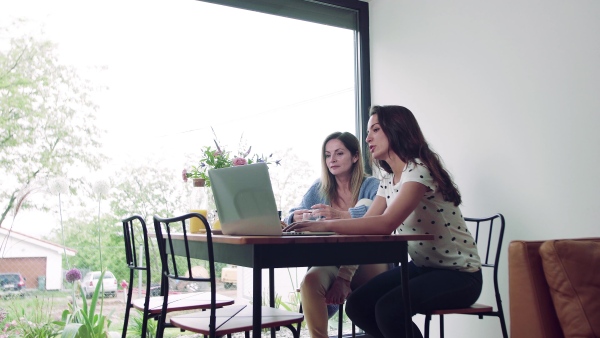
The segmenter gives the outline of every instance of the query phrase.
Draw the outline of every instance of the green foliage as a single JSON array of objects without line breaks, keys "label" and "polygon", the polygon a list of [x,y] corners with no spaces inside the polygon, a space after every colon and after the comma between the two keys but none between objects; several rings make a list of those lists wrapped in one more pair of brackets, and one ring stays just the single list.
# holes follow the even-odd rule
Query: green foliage
[{"label": "green foliage", "polygon": [[[153,232],[153,223],[152,216],[156,214],[167,217],[172,217],[179,211],[188,209],[186,185],[181,183],[178,178],[174,178],[170,169],[155,164],[151,165],[128,166],[123,168],[114,179],[111,194],[106,197],[110,205],[110,213],[101,216],[99,222],[96,217],[97,212],[92,207],[97,208],[97,204],[91,204],[89,211],[84,211],[74,217],[63,221],[65,245],[77,251],[76,256],[68,258],[70,266],[79,268],[82,272],[108,269],[113,272],[118,280],[128,280],[129,272],[126,264],[121,219],[137,214],[141,215],[146,221],[149,231]],[[160,258],[155,238],[149,238],[149,247],[153,280],[149,283],[160,283]],[[135,234],[136,243],[143,244],[141,227],[136,223]],[[58,229],[53,231],[49,240],[62,243],[61,234]],[[98,238],[100,234],[103,256],[103,267],[98,258]],[[216,263],[217,277],[221,275],[221,270],[226,264]],[[205,266],[205,262],[198,260],[197,265]]]},{"label": "green foliage", "polygon": [[120,219],[128,217],[134,214],[140,214],[144,219],[149,229],[153,229],[152,216],[156,214],[165,217],[171,217],[184,210],[189,210],[188,199],[189,191],[184,188],[180,180],[174,176],[171,169],[154,162],[150,165],[144,164],[140,165],[128,164],[118,172],[114,180],[114,189],[109,197],[111,209],[114,215]]},{"label": "green foliage", "polygon": [[[143,318],[141,314],[137,314],[139,315],[132,316],[133,324],[129,325],[127,330],[128,334],[131,334],[136,337],[141,337],[142,331]],[[151,319],[147,321],[147,325],[146,338],[156,338],[156,332],[158,323],[155,319]]]},{"label": "green foliage", "polygon": [[[0,176],[4,178],[0,191],[0,226],[9,212],[16,209],[19,197],[36,186],[35,182],[56,176],[61,176],[66,172],[74,173],[71,168],[84,168],[97,169],[103,157],[98,150],[101,131],[97,128],[94,120],[96,107],[90,96],[95,90],[92,84],[80,77],[75,68],[61,64],[54,44],[49,41],[25,35],[10,34],[19,31],[16,25],[10,29],[0,29],[0,40],[9,42],[2,45],[0,51]],[[71,187],[75,187],[82,182],[84,176],[82,169],[80,177],[73,177]],[[26,201],[21,208],[43,207]]]},{"label": "green foliage", "polygon": [[[62,328],[62,338],[104,338],[109,337],[108,333],[108,329],[111,323],[107,316],[103,315],[102,310],[102,300],[101,300],[99,313],[96,313],[96,308],[102,284],[100,281],[96,286],[89,307],[88,306],[85,294],[81,286],[79,289],[83,303],[81,308],[77,308],[70,304],[68,309],[62,312],[61,321],[53,322]],[[98,280],[103,280],[104,270]]]},{"label": "green foliage", "polygon": [[5,337],[22,337],[24,338],[55,337],[59,335],[60,329],[52,320],[50,316],[52,309],[52,304],[47,304],[44,298],[40,298],[36,297],[30,305],[26,306],[22,303],[13,303],[10,309],[11,311],[5,321],[4,331]]},{"label": "green foliage", "polygon": [[[77,218],[72,218],[63,222],[65,243],[69,248],[77,250],[77,254],[73,257],[69,257],[69,262],[72,267],[76,267],[81,270],[83,275],[88,271],[99,271],[108,269],[114,273],[117,279],[127,279],[129,274],[128,270],[125,263],[125,255],[122,232],[122,228],[119,221],[113,217],[106,215],[100,218],[99,225],[97,219],[92,215],[82,214]],[[98,236],[100,232],[103,256],[102,267],[99,259]],[[52,234],[49,240],[62,242],[58,228]],[[66,260],[62,263],[66,265]]]},{"label": "green foliage", "polygon": [[[208,170],[213,169],[217,169],[231,167],[232,163],[230,157],[229,152],[225,151],[220,148],[214,149],[209,146],[202,147],[201,158],[196,166],[191,166],[191,169],[189,173],[184,172],[185,178],[203,178],[206,182],[206,186],[210,188],[210,179],[208,175]],[[217,142],[215,139],[215,143]]]},{"label": "green foliage", "polygon": [[[209,146],[205,146],[201,148],[201,157],[196,165],[192,165],[189,172],[185,168],[183,172],[183,177],[186,182],[188,178],[196,179],[200,178],[205,180],[207,188],[211,186],[208,170],[226,168],[233,166],[251,164],[260,162],[270,164],[273,156],[272,152],[269,156],[255,154],[250,155],[252,147],[246,146],[242,136],[240,139],[240,147],[236,155],[232,158],[229,151],[226,151],[225,147],[219,143],[213,128],[214,141],[216,148]],[[282,160],[273,161],[279,166]]]},{"label": "green foliage", "polygon": [[[287,268],[288,275],[292,286],[293,292],[288,298],[288,302],[284,301],[279,296],[279,303],[278,307],[280,306],[288,311],[296,312],[300,312],[300,305],[301,301],[300,298],[300,294],[297,290],[299,289],[299,285],[298,281],[294,279],[291,273],[291,269]],[[302,328],[306,326],[306,321],[303,321],[301,324]]]},{"label": "green foliage", "polygon": [[[178,177],[174,177],[172,170],[162,166],[158,162],[151,165],[129,165],[123,168],[117,175],[113,192],[109,198],[112,213],[119,219],[123,219],[135,214],[142,215],[150,232],[154,232],[153,215],[159,215],[163,217],[172,217],[176,214],[189,209],[188,202],[189,193],[182,185]],[[155,283],[160,281],[160,257],[155,239],[150,238],[149,243],[149,248],[151,264],[151,272]],[[141,227],[136,227],[135,236],[136,243],[143,244]],[[123,240],[121,236],[119,246],[123,247]],[[122,262],[125,262],[124,256]]]}]

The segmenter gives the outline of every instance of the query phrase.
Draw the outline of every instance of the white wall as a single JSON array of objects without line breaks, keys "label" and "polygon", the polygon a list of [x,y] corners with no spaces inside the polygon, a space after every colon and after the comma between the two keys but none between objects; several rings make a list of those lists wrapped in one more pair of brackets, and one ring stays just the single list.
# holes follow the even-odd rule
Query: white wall
[{"label": "white wall", "polygon": [[[594,0],[563,1],[436,1],[370,0],[370,11],[372,82],[373,104],[402,104],[414,112],[429,142],[441,155],[463,193],[463,215],[484,216],[499,212],[505,215],[507,222],[500,276],[502,297],[508,317],[507,245],[512,239],[524,240],[599,236],[597,197],[600,184],[597,172],[600,162],[600,3]],[[498,320],[455,317],[447,317],[446,322],[446,337],[500,337]],[[488,282],[484,294],[493,293]]]}]

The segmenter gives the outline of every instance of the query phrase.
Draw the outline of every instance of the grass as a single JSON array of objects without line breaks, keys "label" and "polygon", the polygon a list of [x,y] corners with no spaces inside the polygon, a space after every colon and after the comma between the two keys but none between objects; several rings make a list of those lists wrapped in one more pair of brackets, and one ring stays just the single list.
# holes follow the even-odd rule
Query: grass
[{"label": "grass", "polygon": [[[52,320],[60,320],[62,311],[68,308],[68,304],[72,296],[72,292],[68,291],[38,291],[36,290],[23,293],[23,297],[18,296],[5,298],[0,298],[0,307],[9,313],[5,322],[16,319],[17,313],[13,313],[13,309],[32,309],[39,305],[42,300],[45,305],[44,311],[50,311]],[[117,298],[104,298],[112,303],[109,305],[105,303],[103,313],[110,316],[112,322],[109,329],[113,332],[122,332],[125,307],[125,305],[122,301],[122,294],[118,294]],[[182,332],[178,329],[168,328],[164,332],[164,338],[172,338],[186,336],[194,336],[194,333],[188,332]],[[139,316],[139,312],[131,308],[130,313],[129,327],[136,325],[132,317]],[[119,301],[118,305],[114,305],[114,300]],[[129,336],[134,337],[133,331]],[[78,298],[78,305],[82,300]],[[0,323],[3,327],[5,323]]]},{"label": "grass", "polygon": [[[50,312],[51,318],[55,320],[60,320],[62,312],[67,309],[72,296],[72,291],[68,290],[62,291],[44,291],[33,290],[23,293],[23,297],[0,298],[0,307],[8,312],[8,317],[4,322],[0,322],[0,328],[9,320],[13,320],[18,314],[11,309],[34,309],[41,302],[45,304],[43,312]],[[121,332],[123,327],[123,322],[125,310],[125,304],[123,298],[123,294],[119,293],[116,298],[104,298],[104,305],[103,314],[109,316],[112,322],[109,328],[111,332]],[[167,328],[164,332],[164,338],[173,338],[189,336],[198,337],[199,335],[189,332],[182,332],[178,329],[172,328]],[[129,327],[131,328],[136,325],[133,317],[139,316],[139,312],[132,308],[130,312]],[[78,297],[77,301],[80,306],[82,300]],[[134,331],[128,336],[135,337]],[[99,311],[99,303],[96,310]]]},{"label": "grass", "polygon": [[[34,290],[23,292],[22,296],[15,296],[4,298],[0,298],[0,307],[9,313],[5,322],[15,319],[20,315],[18,313],[14,313],[13,309],[35,309],[42,300],[45,305],[43,312],[50,312],[50,315],[53,320],[60,320],[62,312],[67,309],[72,297],[72,291],[41,291]],[[112,311],[111,318],[112,322],[110,327],[110,331],[121,332],[123,327],[124,307],[124,303],[120,303],[121,311],[119,308],[105,303],[103,311],[105,315],[110,315]],[[78,296],[78,304],[81,304],[81,300]],[[112,300],[115,298],[105,298],[105,300]]]}]

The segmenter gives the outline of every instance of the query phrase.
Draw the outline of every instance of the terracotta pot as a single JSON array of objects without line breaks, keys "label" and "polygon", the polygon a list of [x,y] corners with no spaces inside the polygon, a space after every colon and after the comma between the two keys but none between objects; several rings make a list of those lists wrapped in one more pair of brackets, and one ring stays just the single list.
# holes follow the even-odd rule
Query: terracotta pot
[{"label": "terracotta pot", "polygon": [[206,183],[205,180],[205,179],[198,178],[194,178],[193,181],[193,186],[196,187],[204,187]]}]

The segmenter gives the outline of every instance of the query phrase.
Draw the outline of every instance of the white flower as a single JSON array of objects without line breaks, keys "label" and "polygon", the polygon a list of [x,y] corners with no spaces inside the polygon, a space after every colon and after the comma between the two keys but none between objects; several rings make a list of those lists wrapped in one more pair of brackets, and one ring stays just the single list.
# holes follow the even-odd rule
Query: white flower
[{"label": "white flower", "polygon": [[69,183],[66,179],[62,178],[57,178],[49,182],[48,187],[49,185],[49,189],[52,194],[64,194],[68,193],[69,189]]},{"label": "white flower", "polygon": [[100,197],[107,194],[108,193],[110,189],[109,182],[105,180],[99,180],[94,183],[92,188],[94,193]]}]

